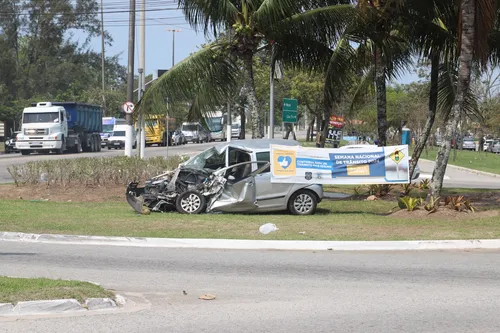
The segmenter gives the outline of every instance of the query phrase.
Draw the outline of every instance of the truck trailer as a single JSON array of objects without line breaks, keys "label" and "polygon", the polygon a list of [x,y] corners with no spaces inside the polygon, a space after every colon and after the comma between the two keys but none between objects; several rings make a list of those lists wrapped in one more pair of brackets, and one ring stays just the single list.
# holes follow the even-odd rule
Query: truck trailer
[{"label": "truck trailer", "polygon": [[67,151],[76,153],[85,152],[96,152],[101,150],[102,114],[102,110],[100,106],[74,102],[42,102],[38,103],[32,103],[31,107],[23,109],[21,133],[17,135],[16,147],[24,155],[28,155],[33,152],[54,152],[61,154]]}]

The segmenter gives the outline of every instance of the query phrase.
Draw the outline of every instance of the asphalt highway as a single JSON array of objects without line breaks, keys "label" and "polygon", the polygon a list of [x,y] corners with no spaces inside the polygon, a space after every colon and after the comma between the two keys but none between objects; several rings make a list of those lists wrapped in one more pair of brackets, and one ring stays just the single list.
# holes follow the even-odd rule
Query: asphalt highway
[{"label": "asphalt highway", "polygon": [[[454,332],[498,332],[500,325],[499,251],[372,252],[235,251],[113,247],[0,242],[0,275],[73,279],[92,281],[135,300],[136,309],[112,314],[10,320],[0,319],[0,332],[223,332]],[[216,300],[206,301],[197,298],[204,293],[216,294]]]}]

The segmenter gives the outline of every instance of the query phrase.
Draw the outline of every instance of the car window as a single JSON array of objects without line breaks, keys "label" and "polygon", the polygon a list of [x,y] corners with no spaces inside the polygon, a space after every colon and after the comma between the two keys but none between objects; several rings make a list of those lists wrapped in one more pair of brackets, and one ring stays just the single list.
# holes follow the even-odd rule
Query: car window
[{"label": "car window", "polygon": [[[262,165],[269,162],[270,162],[270,152],[258,152],[260,153],[256,153],[256,158],[258,167],[264,166]],[[270,172],[270,168],[268,166],[262,173]]]}]

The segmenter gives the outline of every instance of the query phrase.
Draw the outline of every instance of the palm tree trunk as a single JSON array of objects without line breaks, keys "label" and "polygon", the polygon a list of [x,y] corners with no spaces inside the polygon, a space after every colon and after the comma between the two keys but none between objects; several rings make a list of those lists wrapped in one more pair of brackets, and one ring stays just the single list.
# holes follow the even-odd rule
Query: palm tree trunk
[{"label": "palm tree trunk", "polygon": [[420,136],[413,153],[410,165],[410,169],[409,174],[412,175],[414,171],[422,152],[427,142],[434,124],[437,110],[438,92],[439,64],[440,51],[433,49],[431,56],[431,74],[429,100],[428,108],[428,112],[426,121],[422,136]]},{"label": "palm tree trunk", "polygon": [[442,189],[443,181],[451,150],[451,141],[456,135],[457,128],[462,112],[462,106],[464,102],[464,94],[469,90],[471,72],[475,31],[474,22],[475,24],[475,0],[463,0],[461,5],[462,17],[461,50],[460,48],[458,75],[458,81],[454,104],[452,108],[450,117],[446,124],[446,128],[441,147],[436,158],[436,165],[433,173],[432,182],[429,195],[433,197],[439,196]]},{"label": "palm tree trunk", "polygon": [[247,101],[250,112],[251,118],[252,139],[261,138],[259,126],[259,120],[258,103],[255,90],[253,70],[253,54],[249,52],[244,54],[242,58],[243,62],[245,80],[244,84],[247,97]]},{"label": "palm tree trunk", "polygon": [[375,54],[375,81],[376,87],[377,109],[378,135],[379,146],[387,146],[387,129],[388,125],[387,123],[386,104],[387,106],[386,97],[386,88],[385,65],[384,67],[381,51],[378,47],[376,47]]}]

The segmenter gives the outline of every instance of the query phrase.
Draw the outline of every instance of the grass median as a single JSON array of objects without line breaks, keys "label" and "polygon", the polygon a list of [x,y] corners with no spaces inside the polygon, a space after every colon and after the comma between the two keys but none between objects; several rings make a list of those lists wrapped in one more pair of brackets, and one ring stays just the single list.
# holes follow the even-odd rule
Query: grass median
[{"label": "grass median", "polygon": [[97,285],[88,282],[61,280],[54,280],[43,278],[22,278],[4,277],[0,276],[0,303],[15,303],[22,301],[65,299],[75,299],[82,303],[89,298],[114,298],[114,294],[110,291],[108,291]]},{"label": "grass median", "polygon": [[[488,211],[476,213],[461,213],[460,217],[436,215],[428,215],[423,219],[421,215],[398,217],[391,215],[391,211],[397,211],[397,202],[381,200],[374,201],[352,200],[325,200],[319,205],[317,214],[313,216],[294,216],[286,214],[216,214],[184,215],[176,213],[153,213],[149,215],[138,215],[124,202],[87,203],[15,200],[1,200],[0,205],[1,217],[0,230],[14,232],[113,236],[179,238],[276,239],[287,240],[387,240],[500,238],[500,228],[498,211]],[[262,235],[258,232],[259,226],[265,223],[275,223],[280,230],[268,235]]]}]

